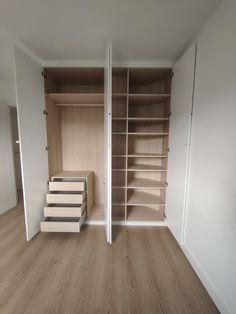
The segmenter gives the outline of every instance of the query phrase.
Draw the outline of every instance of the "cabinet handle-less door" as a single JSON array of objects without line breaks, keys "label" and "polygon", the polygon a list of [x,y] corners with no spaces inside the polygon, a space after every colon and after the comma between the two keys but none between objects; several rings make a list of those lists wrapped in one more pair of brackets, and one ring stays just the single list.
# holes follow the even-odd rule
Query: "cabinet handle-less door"
[{"label": "cabinet handle-less door", "polygon": [[45,108],[44,89],[44,85],[41,65],[38,63],[17,47],[15,47],[15,76],[19,132],[21,165],[23,187],[24,207],[26,231],[26,235],[28,242],[40,229],[40,222],[43,217],[43,208],[45,204],[45,195],[47,191],[48,171],[48,159],[45,147],[47,146],[46,127],[45,117],[43,113]]},{"label": "cabinet handle-less door", "polygon": [[107,47],[106,55],[106,59],[104,73],[104,92],[105,96],[104,111],[104,121],[105,147],[104,151],[105,157],[104,155],[105,177],[105,187],[104,191],[105,191],[104,199],[105,219],[105,226],[107,242],[111,244],[112,242],[112,198],[112,45],[110,42]]}]

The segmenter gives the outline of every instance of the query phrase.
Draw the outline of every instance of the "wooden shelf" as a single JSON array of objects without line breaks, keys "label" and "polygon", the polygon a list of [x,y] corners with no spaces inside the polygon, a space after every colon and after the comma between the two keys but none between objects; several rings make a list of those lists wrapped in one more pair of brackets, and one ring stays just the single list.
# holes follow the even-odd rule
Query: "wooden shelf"
[{"label": "wooden shelf", "polygon": [[112,132],[112,135],[126,135],[128,133],[124,132]]},{"label": "wooden shelf", "polygon": [[149,206],[129,206],[128,208],[127,217],[127,221],[158,221],[163,222],[164,220],[163,210],[158,210],[153,208]]},{"label": "wooden shelf", "polygon": [[123,98],[128,96],[127,93],[112,93],[112,97],[117,98]]},{"label": "wooden shelf", "polygon": [[[122,215],[117,216],[113,215],[114,219],[132,221],[164,221],[165,198],[166,180],[166,160],[160,160],[169,156],[165,149],[168,147],[170,101],[171,79],[170,81],[171,69],[129,69],[129,71],[113,72],[114,81],[113,84],[113,127],[112,131],[115,147],[121,148],[113,151],[113,166],[123,168],[121,169],[113,169],[113,175],[114,177],[112,189],[113,199],[112,203],[115,207],[115,211],[123,210]],[[127,94],[123,93],[127,90]]]},{"label": "wooden shelf", "polygon": [[47,97],[56,104],[61,105],[104,105],[104,94],[96,93],[51,93],[46,95],[46,97]]},{"label": "wooden shelf", "polygon": [[130,105],[148,105],[157,104],[165,102],[170,99],[170,94],[129,94],[129,101]]},{"label": "wooden shelf", "polygon": [[127,156],[124,154],[122,155],[114,154],[113,153],[112,157],[117,158],[124,158]]},{"label": "wooden shelf", "polygon": [[112,213],[112,221],[118,222],[125,221],[125,213],[121,214],[122,213]]},{"label": "wooden shelf", "polygon": [[117,206],[121,205],[125,205],[125,201],[120,199],[114,199],[116,200],[112,200],[112,205]]},{"label": "wooden shelf", "polygon": [[149,123],[158,123],[167,122],[171,119],[167,118],[150,118],[140,117],[142,118],[134,117],[129,117],[128,120],[129,122],[140,123],[144,123],[142,122]]},{"label": "wooden shelf", "polygon": [[154,136],[159,137],[168,136],[169,134],[170,133],[165,133],[149,132],[129,132],[128,135],[131,136]]},{"label": "wooden shelf", "polygon": [[162,197],[149,193],[137,191],[134,191],[128,198],[127,206],[141,205],[165,205],[164,201],[160,198]]},{"label": "wooden shelf", "polygon": [[112,171],[125,171],[127,169],[119,168],[112,168]]},{"label": "wooden shelf", "polygon": [[115,189],[123,189],[127,187],[124,185],[113,185],[112,188]]},{"label": "wooden shelf", "polygon": [[158,189],[165,189],[166,187],[165,183],[161,182],[162,181],[157,181],[149,179],[141,178],[135,178],[131,180],[130,180],[127,186],[127,188],[131,189],[136,188],[147,189],[151,188]]},{"label": "wooden shelf", "polygon": [[[166,158],[169,156],[166,154],[160,154],[144,153],[133,153],[135,154],[131,154],[127,155],[127,157],[132,158]],[[123,155],[124,157],[126,156],[124,155]]]},{"label": "wooden shelf", "polygon": [[162,171],[164,172],[168,170],[160,166],[149,165],[141,164],[135,164],[130,166],[129,166],[127,170],[128,171]]}]

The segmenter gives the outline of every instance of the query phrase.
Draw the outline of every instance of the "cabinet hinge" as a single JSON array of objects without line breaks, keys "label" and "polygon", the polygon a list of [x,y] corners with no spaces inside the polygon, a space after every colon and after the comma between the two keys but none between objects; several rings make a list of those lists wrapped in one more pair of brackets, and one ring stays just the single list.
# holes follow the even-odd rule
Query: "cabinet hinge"
[{"label": "cabinet hinge", "polygon": [[163,216],[166,220],[166,215],[164,211],[163,214]]},{"label": "cabinet hinge", "polygon": [[48,77],[47,76],[45,72],[43,70],[41,73],[44,78]]},{"label": "cabinet hinge", "polygon": [[45,110],[43,111],[44,115],[48,115],[48,112]]},{"label": "cabinet hinge", "polygon": [[173,70],[171,73],[171,80],[173,78],[174,74]]},{"label": "cabinet hinge", "polygon": [[46,145],[45,150],[48,151],[49,149],[48,145],[47,147]]},{"label": "cabinet hinge", "polygon": [[165,181],[165,186],[168,186],[168,182]]},{"label": "cabinet hinge", "polygon": [[167,152],[170,152],[170,148],[167,148]]},{"label": "cabinet hinge", "polygon": [[168,116],[171,116],[172,115],[172,111],[169,111]]}]

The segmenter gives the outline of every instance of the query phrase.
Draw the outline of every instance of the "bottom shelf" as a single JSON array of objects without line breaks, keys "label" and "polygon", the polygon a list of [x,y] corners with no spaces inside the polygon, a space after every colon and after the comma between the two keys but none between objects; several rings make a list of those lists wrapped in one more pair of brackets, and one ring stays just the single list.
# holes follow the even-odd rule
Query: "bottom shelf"
[{"label": "bottom shelf", "polygon": [[150,221],[163,222],[164,220],[164,211],[161,209],[154,208],[149,206],[128,206],[127,209],[127,221]]},{"label": "bottom shelf", "polygon": [[[125,206],[121,206],[117,205],[119,206],[113,206],[112,211],[112,221],[115,222],[136,222],[140,221],[147,222],[163,222],[164,220],[164,206],[156,206],[156,209],[154,206],[148,205],[150,206],[145,205],[139,206],[127,206],[127,219],[125,219]],[[88,223],[92,221],[96,223],[97,221],[100,225],[100,223],[104,223],[105,216],[104,215],[104,205],[95,204],[90,213],[89,216],[86,221]]]}]

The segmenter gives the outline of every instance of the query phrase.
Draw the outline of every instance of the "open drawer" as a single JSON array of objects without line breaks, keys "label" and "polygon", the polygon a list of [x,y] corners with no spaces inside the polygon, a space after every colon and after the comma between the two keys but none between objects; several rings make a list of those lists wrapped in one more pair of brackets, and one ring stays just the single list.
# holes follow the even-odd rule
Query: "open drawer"
[{"label": "open drawer", "polygon": [[47,217],[81,217],[86,207],[86,200],[84,203],[80,205],[72,204],[69,205],[65,204],[50,204],[45,207],[44,208],[44,216]]},{"label": "open drawer", "polygon": [[40,224],[41,232],[73,232],[75,233],[80,232],[86,216],[86,210],[84,210],[82,217],[78,218],[71,218],[65,217],[67,218],[59,217],[48,217],[43,221]]},{"label": "open drawer", "polygon": [[65,181],[53,181],[49,182],[49,191],[81,191],[81,192],[85,191],[85,180],[81,181],[75,181],[71,182]]},{"label": "open drawer", "polygon": [[85,198],[85,192],[70,192],[72,193],[66,192],[57,192],[53,193],[47,193],[46,198],[46,202],[49,204],[81,204],[84,202]]}]

